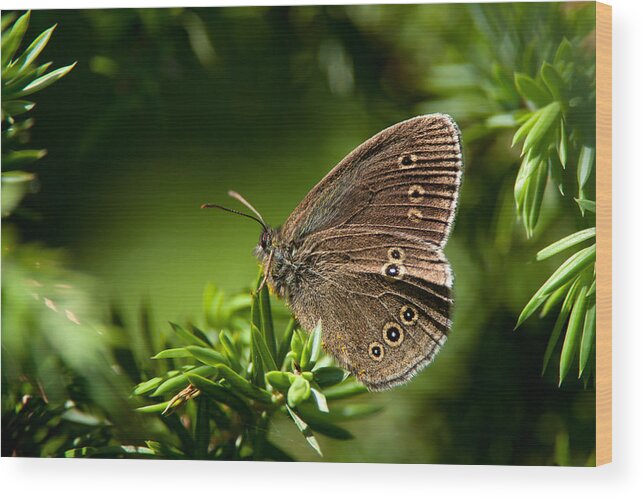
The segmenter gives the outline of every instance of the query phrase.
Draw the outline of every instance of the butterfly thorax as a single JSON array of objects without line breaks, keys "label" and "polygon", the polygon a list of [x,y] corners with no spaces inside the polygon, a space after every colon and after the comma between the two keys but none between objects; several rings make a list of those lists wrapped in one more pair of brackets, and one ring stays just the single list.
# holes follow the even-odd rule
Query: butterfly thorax
[{"label": "butterfly thorax", "polygon": [[298,258],[297,244],[283,242],[280,237],[280,230],[269,228],[262,232],[260,241],[255,250],[255,255],[259,260],[267,277],[267,284],[278,296],[289,300],[296,292],[301,282],[305,268],[302,261]]}]

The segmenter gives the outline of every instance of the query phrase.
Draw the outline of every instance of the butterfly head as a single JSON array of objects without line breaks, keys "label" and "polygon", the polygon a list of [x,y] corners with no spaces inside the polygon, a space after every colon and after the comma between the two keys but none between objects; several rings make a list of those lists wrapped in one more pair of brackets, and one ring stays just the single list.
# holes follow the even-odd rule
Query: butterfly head
[{"label": "butterfly head", "polygon": [[264,262],[267,260],[271,253],[275,252],[276,247],[276,243],[275,239],[276,231],[272,228],[268,226],[265,226],[262,231],[260,236],[259,241],[254,251],[255,256],[262,262]]},{"label": "butterfly head", "polygon": [[269,253],[271,249],[272,243],[272,231],[269,227],[265,227],[260,236],[259,247],[262,253]]}]

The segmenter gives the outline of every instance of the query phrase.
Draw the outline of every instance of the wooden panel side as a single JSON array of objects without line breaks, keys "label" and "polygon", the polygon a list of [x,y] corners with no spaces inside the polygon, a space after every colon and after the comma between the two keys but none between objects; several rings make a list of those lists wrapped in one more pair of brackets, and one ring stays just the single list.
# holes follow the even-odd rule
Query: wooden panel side
[{"label": "wooden panel side", "polygon": [[612,10],[610,5],[596,3],[596,83],[597,87],[596,132],[597,153],[596,158],[597,244],[597,260],[596,264],[597,280],[596,365],[596,464],[601,465],[612,461],[612,229],[612,55]]}]

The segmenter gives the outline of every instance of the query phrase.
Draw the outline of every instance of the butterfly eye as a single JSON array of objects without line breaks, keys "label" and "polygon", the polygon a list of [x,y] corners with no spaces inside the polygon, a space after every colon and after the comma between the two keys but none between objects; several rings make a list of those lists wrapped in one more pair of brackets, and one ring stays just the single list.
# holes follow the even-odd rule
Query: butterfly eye
[{"label": "butterfly eye", "polygon": [[401,261],[404,259],[404,251],[399,248],[395,247],[388,250],[388,256],[390,260],[394,260]]},{"label": "butterfly eye", "polygon": [[413,324],[417,322],[418,316],[417,311],[413,307],[409,306],[403,306],[400,311],[400,317],[403,323],[407,325]]},{"label": "butterfly eye", "polygon": [[384,326],[383,331],[383,337],[385,342],[389,345],[393,347],[398,347],[402,342],[404,338],[404,333],[400,326],[393,322],[389,322]]},{"label": "butterfly eye", "polygon": [[382,272],[384,276],[391,278],[400,278],[405,274],[405,269],[403,265],[395,263],[388,263],[382,268]]},{"label": "butterfly eye", "polygon": [[413,154],[405,154],[399,158],[399,163],[401,166],[408,167],[412,166],[417,160],[417,157]]},{"label": "butterfly eye", "polygon": [[385,271],[388,276],[394,277],[399,275],[399,268],[396,264],[391,264],[386,267]]},{"label": "butterfly eye", "polygon": [[378,342],[374,342],[369,345],[368,349],[369,355],[373,360],[377,361],[381,361],[383,357],[384,353],[384,349],[382,345]]},{"label": "butterfly eye", "polygon": [[267,231],[263,231],[260,238],[260,244],[263,249],[266,249],[268,244],[268,233]]},{"label": "butterfly eye", "polygon": [[419,203],[426,192],[424,188],[420,185],[414,185],[409,188],[408,193],[409,200],[413,203]]}]

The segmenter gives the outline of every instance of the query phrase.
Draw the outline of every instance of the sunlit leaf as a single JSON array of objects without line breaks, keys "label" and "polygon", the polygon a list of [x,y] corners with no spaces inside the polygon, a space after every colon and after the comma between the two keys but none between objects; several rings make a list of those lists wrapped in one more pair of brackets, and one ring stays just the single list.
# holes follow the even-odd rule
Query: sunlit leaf
[{"label": "sunlit leaf", "polygon": [[47,153],[45,149],[34,150],[28,149],[30,150],[21,150],[5,152],[2,157],[3,164],[3,168],[18,168],[32,163],[44,157]]},{"label": "sunlit leaf", "polygon": [[223,348],[231,366],[236,372],[240,372],[242,368],[239,361],[239,355],[237,349],[228,334],[224,329],[219,335],[219,339],[220,343]]},{"label": "sunlit leaf", "polygon": [[44,75],[36,79],[26,86],[19,92],[16,95],[16,97],[22,97],[40,91],[54,83],[68,73],[75,67],[76,63],[60,68]]},{"label": "sunlit leaf", "polygon": [[574,49],[569,41],[565,36],[557,49],[554,59],[554,64],[560,64],[573,61],[574,59]]},{"label": "sunlit leaf", "polygon": [[544,375],[552,355],[557,345],[563,328],[567,322],[568,317],[576,297],[580,282],[580,278],[577,278],[570,286],[562,305],[554,326],[552,330],[545,350],[541,375]]},{"label": "sunlit leaf", "polygon": [[578,162],[578,168],[577,173],[579,190],[581,192],[589,179],[594,167],[595,161],[595,153],[596,151],[594,147],[582,146]]},{"label": "sunlit leaf", "polygon": [[347,440],[355,438],[350,432],[334,423],[330,415],[326,413],[311,409],[310,405],[300,407],[299,413],[302,419],[316,432],[331,438],[341,440]]},{"label": "sunlit leaf", "polygon": [[586,295],[587,287],[583,286],[579,290],[572,308],[561,352],[559,376],[559,386],[568,373],[571,366],[582,331],[585,314],[587,306]]},{"label": "sunlit leaf", "polygon": [[251,408],[248,403],[236,393],[215,382],[200,375],[192,373],[187,374],[190,383],[201,391],[203,395],[208,396],[215,400],[228,406],[237,412],[247,424],[254,419]]},{"label": "sunlit leaf", "polygon": [[[166,380],[155,390],[151,396],[158,396],[177,391],[187,386],[188,383],[187,372],[182,374],[177,375]],[[217,369],[210,366],[201,366],[188,370],[192,374],[206,376],[210,376],[217,375]]]},{"label": "sunlit leaf", "polygon": [[554,154],[550,154],[548,159],[549,167],[549,174],[552,181],[553,181],[561,195],[565,196],[565,181],[563,175],[563,168],[559,160],[558,156]]},{"label": "sunlit leaf", "polygon": [[292,407],[296,406],[310,397],[311,391],[310,383],[305,379],[301,376],[296,376],[295,380],[291,384],[287,394],[287,400],[288,404]]},{"label": "sunlit leaf", "polygon": [[162,377],[156,377],[141,383],[137,385],[133,391],[133,395],[141,395],[151,391],[157,388],[164,380]]},{"label": "sunlit leaf", "polygon": [[551,293],[543,305],[540,315],[541,318],[548,315],[555,305],[557,305],[564,297],[568,295],[568,291],[573,283],[573,281],[571,281],[563,285]]},{"label": "sunlit leaf", "polygon": [[22,199],[29,191],[31,183],[35,178],[35,175],[22,171],[3,171],[1,175],[1,209],[2,217],[9,216],[19,204]]},{"label": "sunlit leaf", "polygon": [[311,370],[315,365],[321,352],[322,334],[321,325],[321,321],[318,321],[317,325],[309,335],[303,347],[301,357],[301,366],[302,370]]},{"label": "sunlit leaf", "polygon": [[531,179],[541,166],[543,162],[542,158],[537,154],[530,151],[523,158],[514,186],[514,197],[517,207],[522,208],[527,203],[526,198],[531,186]]},{"label": "sunlit leaf", "polygon": [[17,70],[21,70],[29,66],[38,56],[46,46],[56,26],[56,24],[40,34],[29,46],[14,63],[13,65]]},{"label": "sunlit leaf", "polygon": [[544,63],[541,69],[541,75],[545,84],[555,99],[561,102],[565,102],[566,87],[565,83],[555,67],[548,63]]},{"label": "sunlit leaf", "polygon": [[35,103],[30,101],[20,100],[11,100],[7,101],[3,101],[2,104],[3,119],[6,119],[7,115],[12,117],[20,115],[27,112],[31,110],[35,107]]},{"label": "sunlit leaf", "polygon": [[215,350],[210,348],[206,348],[198,346],[187,346],[185,349],[195,358],[205,364],[217,367],[221,364],[229,365],[228,359],[222,354]]},{"label": "sunlit leaf", "polygon": [[275,371],[271,371],[266,373],[266,379],[269,384],[275,388],[281,391],[287,391],[296,377],[293,373],[289,372]]},{"label": "sunlit leaf", "polygon": [[528,223],[526,223],[528,235],[531,237],[539,220],[543,197],[548,178],[548,169],[546,163],[541,163],[538,168],[533,177],[531,188],[533,191],[529,197],[529,202],[527,206],[528,211],[526,213],[524,220]]},{"label": "sunlit leaf", "polygon": [[541,305],[545,302],[550,293],[571,280],[589,265],[595,261],[596,255],[596,244],[581,250],[566,260],[550,277],[532,297],[522,311],[517,321],[516,328],[522,324]]},{"label": "sunlit leaf", "polygon": [[291,409],[287,404],[285,407],[291,417],[299,430],[304,436],[311,447],[321,456],[323,456],[321,449],[311,429],[308,424]]},{"label": "sunlit leaf", "polygon": [[265,341],[264,337],[253,323],[251,326],[251,331],[253,354],[253,362],[258,358],[258,362],[262,367],[261,375],[265,375],[265,370],[277,370],[276,364],[271,354]]},{"label": "sunlit leaf", "polygon": [[[589,296],[594,295],[596,291],[596,279],[594,279],[587,293],[588,295]],[[594,276],[595,278],[595,275]]]},{"label": "sunlit leaf", "polygon": [[514,80],[515,78],[515,84],[520,94],[526,99],[530,101],[538,107],[543,107],[552,101],[552,95],[547,90],[547,89],[534,79],[522,73],[515,73]]},{"label": "sunlit leaf", "polygon": [[120,456],[131,456],[137,458],[143,458],[153,456],[156,454],[152,449],[138,446],[116,445],[114,446],[105,446],[97,448],[91,447],[74,448],[64,452],[64,456],[67,458],[81,458],[93,457],[114,458]]},{"label": "sunlit leaf", "polygon": [[154,441],[149,440],[145,442],[148,447],[154,454],[164,458],[172,458],[176,459],[185,458],[186,454],[182,451],[174,446],[164,442]]},{"label": "sunlit leaf", "polygon": [[271,400],[271,394],[267,391],[253,384],[241,376],[225,365],[221,365],[217,367],[219,376],[225,379],[238,393],[253,399],[269,403]]},{"label": "sunlit leaf", "polygon": [[524,122],[521,126],[516,132],[513,137],[511,145],[512,147],[516,145],[520,141],[524,139],[529,133],[539,118],[539,114],[535,111],[528,120]]},{"label": "sunlit leaf", "polygon": [[5,31],[9,26],[15,19],[17,14],[14,12],[9,12],[5,13],[3,12],[1,17],[0,26],[3,36]]},{"label": "sunlit leaf", "polygon": [[260,309],[262,329],[263,335],[271,357],[273,361],[277,354],[277,346],[272,315],[268,286],[265,284],[260,293]]},{"label": "sunlit leaf", "polygon": [[338,384],[346,379],[348,373],[344,370],[340,368],[334,367],[328,366],[330,367],[321,367],[314,370],[313,373],[315,382],[321,387],[324,388],[332,386]]},{"label": "sunlit leaf", "polygon": [[177,358],[181,358],[192,357],[191,353],[184,348],[172,348],[161,351],[152,357],[151,359],[162,359]]},{"label": "sunlit leaf", "polygon": [[191,345],[196,344],[206,348],[210,346],[208,343],[198,337],[194,334],[183,327],[182,326],[172,322],[169,322],[172,328],[177,335],[186,342]]},{"label": "sunlit leaf", "polygon": [[583,332],[581,340],[579,362],[579,378],[581,377],[589,359],[594,343],[596,324],[596,304],[592,302],[592,305],[588,307],[584,320]]},{"label": "sunlit leaf", "polygon": [[595,237],[597,228],[593,227],[575,233],[565,237],[557,241],[546,247],[537,253],[537,260],[542,260],[546,259],[588,239]]},{"label": "sunlit leaf", "polygon": [[29,24],[30,16],[30,11],[28,11],[19,18],[14,24],[8,33],[3,33],[2,40],[1,54],[2,68],[6,67],[8,63],[13,57],[20,45]]},{"label": "sunlit leaf", "polygon": [[578,204],[580,208],[591,212],[596,214],[596,205],[595,201],[593,201],[585,199],[575,199],[575,200]]},{"label": "sunlit leaf", "polygon": [[568,145],[568,140],[565,128],[564,120],[561,119],[559,130],[559,139],[557,145],[557,151],[560,162],[563,168],[566,168],[567,163]]},{"label": "sunlit leaf", "polygon": [[329,411],[327,400],[325,396],[322,392],[315,388],[311,386],[311,395],[319,411],[326,413],[330,412]]},{"label": "sunlit leaf", "polygon": [[567,260],[557,269],[543,286],[543,293],[547,294],[568,281],[589,265],[594,263],[596,259],[596,244],[579,251]]},{"label": "sunlit leaf", "polygon": [[307,340],[306,333],[298,329],[293,332],[291,343],[290,352],[296,361],[301,362],[302,351]]},{"label": "sunlit leaf", "polygon": [[[136,411],[140,413],[148,413],[146,414],[155,413],[161,413],[165,411],[168,407],[169,401],[164,402],[151,405],[148,405],[136,408]],[[180,404],[178,400],[173,403],[173,405]]]},{"label": "sunlit leaf", "polygon": [[538,119],[531,128],[524,141],[522,152],[523,154],[530,149],[534,147],[556,128],[556,126],[560,121],[560,102],[552,102],[538,111],[537,110]]}]

